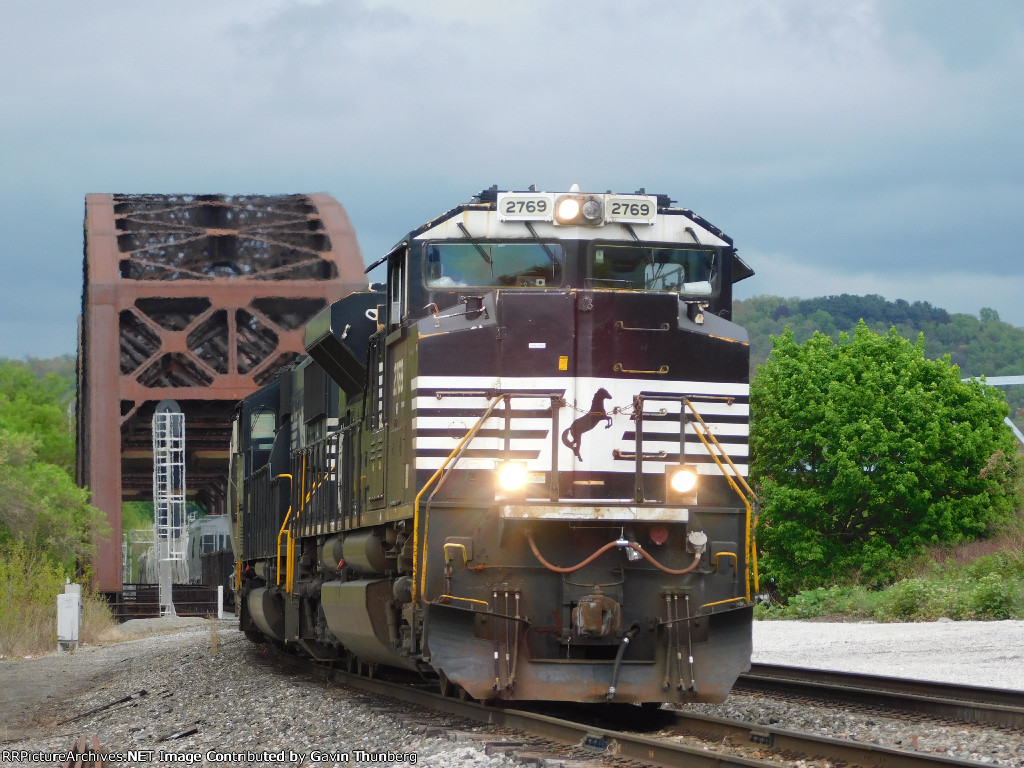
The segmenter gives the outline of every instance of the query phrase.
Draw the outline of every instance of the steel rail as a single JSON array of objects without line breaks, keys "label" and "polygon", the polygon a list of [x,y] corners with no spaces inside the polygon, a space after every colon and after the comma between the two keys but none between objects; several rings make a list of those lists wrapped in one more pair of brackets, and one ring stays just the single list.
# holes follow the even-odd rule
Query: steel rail
[{"label": "steel rail", "polygon": [[[695,746],[679,743],[665,737],[658,738],[620,731],[520,709],[502,708],[449,696],[420,687],[361,676],[279,652],[275,655],[288,665],[327,681],[343,684],[359,691],[392,698],[494,727],[520,731],[529,736],[579,748],[595,757],[629,759],[662,768],[779,768],[779,753],[794,763],[802,756],[869,768],[977,768],[977,763],[929,753],[913,752],[834,738],[811,735],[719,718],[675,712],[675,730],[718,743]],[[736,749],[746,748],[774,752],[773,759],[763,759],[720,751],[719,744],[727,744]],[[601,707],[590,710],[599,714]]]},{"label": "steel rail", "polygon": [[806,696],[853,704],[863,704],[979,724],[1024,729],[1024,691],[954,684],[776,665],[754,664],[749,672],[739,678],[736,689],[794,696]]},{"label": "steel rail", "polygon": [[778,762],[756,759],[673,743],[669,741],[609,730],[546,715],[522,710],[498,708],[470,700],[444,696],[438,693],[387,681],[370,679],[346,673],[340,673],[331,677],[332,682],[339,682],[361,691],[389,697],[494,727],[519,731],[530,736],[580,748],[594,756],[635,759],[646,765],[670,768],[777,768]]},{"label": "steel rail", "polygon": [[921,768],[941,766],[948,768],[976,768],[980,763],[927,752],[911,751],[844,739],[816,735],[742,722],[729,719],[678,712],[678,727],[684,731],[718,741],[736,745],[743,743],[758,745],[786,755],[798,755],[804,758],[825,759],[834,764],[845,764],[870,768]]}]

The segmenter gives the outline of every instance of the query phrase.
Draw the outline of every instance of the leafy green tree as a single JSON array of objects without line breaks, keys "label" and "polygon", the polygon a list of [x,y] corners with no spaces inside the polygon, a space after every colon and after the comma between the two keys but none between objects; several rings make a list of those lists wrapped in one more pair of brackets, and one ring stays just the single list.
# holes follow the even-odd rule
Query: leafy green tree
[{"label": "leafy green tree", "polygon": [[39,441],[33,436],[0,428],[0,545],[15,542],[48,555],[54,561],[69,565],[91,561],[96,540],[107,528],[104,514],[89,504],[89,491],[77,487],[69,473],[62,467],[40,460],[36,450]]},{"label": "leafy green tree", "polygon": [[1009,410],[997,390],[974,383],[962,383],[958,368],[947,359],[926,360],[923,336],[913,345],[893,329],[884,335],[873,333],[862,320],[852,335],[840,333],[838,344],[819,332],[800,345],[790,330],[773,339],[773,351],[752,385],[751,472],[760,489],[762,512],[758,536],[764,573],[785,597],[799,590],[853,579],[876,584],[892,578],[897,560],[925,545],[956,542],[982,536],[990,525],[1011,515],[1020,501],[1018,491],[1022,468],[1014,437],[1002,420]]},{"label": "leafy green tree", "polygon": [[[996,310],[982,307],[977,317],[965,314],[951,314],[926,302],[889,301],[878,295],[856,296],[844,294],[806,299],[757,296],[735,303],[733,317],[748,330],[751,347],[751,376],[756,375],[756,368],[767,359],[771,351],[771,335],[781,335],[786,328],[792,329],[796,342],[803,343],[817,330],[836,338],[841,331],[851,332],[862,319],[872,331],[885,335],[893,326],[903,338],[914,340],[921,333],[925,334],[925,356],[934,359],[949,355],[952,362],[960,367],[963,376],[981,376],[1024,375],[1024,330],[1001,321]],[[1024,428],[1024,387],[1004,389],[1011,416],[1020,428]]]},{"label": "leafy green tree", "polygon": [[68,412],[69,397],[67,381],[54,373],[48,373],[42,377],[37,377],[27,365],[19,362],[3,361],[0,365],[0,427],[13,432],[32,435],[37,438],[36,453],[38,460],[64,467],[69,473],[73,471],[75,448],[72,425]]},{"label": "leafy green tree", "polygon": [[0,366],[0,550],[16,544],[45,555],[51,561],[68,566],[91,561],[95,542],[107,527],[104,514],[89,504],[89,491],[77,487],[72,476],[75,447],[66,402],[68,395],[67,380],[51,373],[39,378],[22,362],[1,361]]}]

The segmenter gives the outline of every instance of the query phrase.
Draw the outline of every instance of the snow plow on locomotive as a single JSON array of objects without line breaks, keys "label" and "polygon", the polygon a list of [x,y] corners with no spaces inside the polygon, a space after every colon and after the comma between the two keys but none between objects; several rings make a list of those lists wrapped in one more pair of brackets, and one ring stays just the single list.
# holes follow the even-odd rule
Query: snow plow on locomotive
[{"label": "snow plow on locomotive", "polygon": [[351,294],[322,312],[306,328],[307,357],[239,405],[232,445],[232,514],[240,624],[249,636],[294,645],[316,658],[372,671],[380,664],[436,675],[442,688],[481,699],[646,702],[721,701],[750,662],[752,585],[756,580],[751,493],[747,483],[748,345],[745,331],[730,321],[732,284],[752,274],[723,232],[660,195],[496,191],[492,187],[410,233],[377,263],[388,265],[386,286]]}]

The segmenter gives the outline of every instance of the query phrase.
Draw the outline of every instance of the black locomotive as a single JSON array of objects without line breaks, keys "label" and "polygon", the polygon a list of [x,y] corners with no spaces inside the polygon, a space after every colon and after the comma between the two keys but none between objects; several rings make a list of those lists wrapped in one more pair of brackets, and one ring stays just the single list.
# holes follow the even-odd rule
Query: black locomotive
[{"label": "black locomotive", "polygon": [[752,274],[723,232],[660,194],[581,194],[575,187],[567,193],[487,190],[408,234],[376,264],[387,264],[387,285],[351,294],[328,308],[306,327],[306,357],[239,406],[233,437],[231,507],[240,626],[253,639],[269,638],[319,658],[372,673],[380,664],[436,676],[443,689],[480,699],[645,702],[722,701],[751,658],[752,581],[756,579],[748,470],[748,345],[745,331],[730,321],[733,283]]}]

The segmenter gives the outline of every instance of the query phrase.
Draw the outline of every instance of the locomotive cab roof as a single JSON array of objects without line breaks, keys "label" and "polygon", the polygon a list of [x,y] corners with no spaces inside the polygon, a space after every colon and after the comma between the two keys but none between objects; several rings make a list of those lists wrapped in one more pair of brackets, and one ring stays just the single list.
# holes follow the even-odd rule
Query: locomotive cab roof
[{"label": "locomotive cab roof", "polygon": [[608,239],[638,242],[678,242],[700,247],[725,248],[731,252],[731,284],[754,275],[754,271],[738,256],[731,237],[690,209],[676,206],[669,196],[662,194],[648,194],[643,188],[631,193],[583,193],[575,184],[568,192],[524,191],[499,191],[495,185],[477,193],[466,203],[459,204],[413,230],[381,257],[366,268],[366,273],[406,251],[411,241],[432,239],[477,240],[538,240],[543,237],[586,240]]}]

